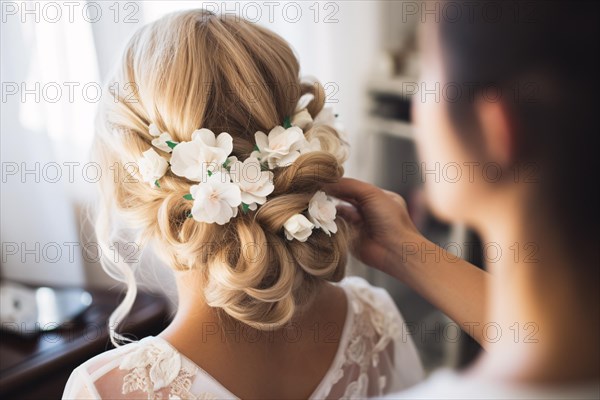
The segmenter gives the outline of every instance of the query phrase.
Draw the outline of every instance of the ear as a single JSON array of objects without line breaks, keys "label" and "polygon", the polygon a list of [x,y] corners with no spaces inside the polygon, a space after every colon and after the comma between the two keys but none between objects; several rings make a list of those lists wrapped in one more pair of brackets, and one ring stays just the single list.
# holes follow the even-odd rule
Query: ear
[{"label": "ear", "polygon": [[483,100],[479,100],[476,105],[476,110],[486,153],[490,160],[497,163],[502,167],[510,165],[515,160],[516,154],[516,147],[515,134],[509,113],[503,103],[499,101],[493,102]]}]

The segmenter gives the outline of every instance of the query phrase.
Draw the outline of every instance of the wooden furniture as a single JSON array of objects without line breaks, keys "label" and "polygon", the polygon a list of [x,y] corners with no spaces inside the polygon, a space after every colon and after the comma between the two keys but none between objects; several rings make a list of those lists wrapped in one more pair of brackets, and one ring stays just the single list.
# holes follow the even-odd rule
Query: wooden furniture
[{"label": "wooden furniture", "polygon": [[[120,297],[114,292],[106,290],[87,290],[93,295],[93,301],[89,308],[75,320],[58,330],[41,333],[28,338],[2,331],[0,341],[0,399],[60,399],[66,382],[73,369],[88,359],[113,347],[109,339],[107,322],[110,314],[118,304]],[[131,313],[120,331],[139,338],[150,335],[156,335],[168,324],[169,316],[167,301],[163,297],[143,292],[139,292]]]}]

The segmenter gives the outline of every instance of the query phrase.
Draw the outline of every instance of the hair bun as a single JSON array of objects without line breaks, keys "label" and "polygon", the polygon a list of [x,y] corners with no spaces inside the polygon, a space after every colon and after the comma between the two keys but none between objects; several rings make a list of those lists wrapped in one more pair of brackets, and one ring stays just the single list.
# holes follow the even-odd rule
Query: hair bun
[{"label": "hair bun", "polygon": [[[232,137],[232,155],[243,161],[252,153],[255,142],[254,131],[268,131],[292,115],[301,96],[311,93],[313,98],[305,107],[315,123],[302,130],[307,141],[319,140],[321,150],[300,155],[291,166],[273,169],[274,190],[256,211],[240,212],[225,225],[202,223],[187,217],[192,204],[182,197],[190,191],[190,181],[169,171],[160,178],[160,187],[151,187],[147,184],[102,177],[101,185],[105,215],[118,209],[130,226],[138,228],[140,244],[153,240],[159,243],[154,250],[175,270],[200,269],[205,277],[205,295],[209,305],[221,309],[231,317],[258,329],[278,327],[288,322],[298,307],[306,302],[325,281],[338,281],[344,274],[347,249],[346,228],[342,220],[336,220],[338,231],[330,236],[317,228],[305,242],[287,240],[282,227],[290,216],[306,211],[313,195],[325,185],[336,181],[342,176],[345,144],[333,126],[316,120],[324,105],[325,97],[323,87],[316,82],[307,85],[299,81],[299,64],[288,44],[278,36],[264,28],[236,17],[214,15],[200,10],[190,10],[169,15],[144,27],[135,34],[127,46],[122,62],[110,84],[124,85],[135,81],[139,89],[134,93],[135,101],[104,99],[101,105],[95,147],[102,165],[125,164],[137,159],[155,140],[149,132],[149,123],[154,123],[179,143],[191,140],[192,132],[200,127],[216,132],[228,132]],[[290,86],[300,89],[290,96]]]}]

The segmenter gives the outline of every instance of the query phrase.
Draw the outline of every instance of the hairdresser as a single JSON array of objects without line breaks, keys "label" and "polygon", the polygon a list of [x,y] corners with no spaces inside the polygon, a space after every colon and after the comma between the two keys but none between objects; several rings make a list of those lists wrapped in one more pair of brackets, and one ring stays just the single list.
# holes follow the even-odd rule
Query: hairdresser
[{"label": "hairdresser", "polygon": [[[463,371],[439,370],[422,383],[392,398],[599,398],[600,365],[599,254],[598,191],[598,123],[600,8],[596,2],[494,2],[494,18],[469,2],[452,2],[462,10],[457,18],[430,19],[420,27],[421,79],[427,88],[452,84],[466,89],[458,99],[414,98],[413,111],[419,155],[425,166],[454,163],[464,167],[459,181],[425,180],[426,197],[433,214],[446,221],[466,224],[480,235],[484,243],[492,243],[503,251],[484,271],[450,255],[434,257],[436,247],[419,233],[410,219],[402,197],[357,180],[345,179],[328,189],[330,193],[354,205],[341,207],[339,213],[361,232],[354,248],[357,258],[408,285],[462,326],[485,349],[477,360]],[[500,176],[492,180],[480,168],[491,163],[499,168]],[[489,96],[491,86],[501,95]]]}]

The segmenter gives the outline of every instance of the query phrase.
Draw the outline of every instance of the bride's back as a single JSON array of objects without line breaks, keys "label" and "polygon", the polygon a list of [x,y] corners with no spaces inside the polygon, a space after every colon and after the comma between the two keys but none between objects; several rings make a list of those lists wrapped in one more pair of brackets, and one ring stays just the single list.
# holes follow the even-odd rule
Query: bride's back
[{"label": "bride's back", "polygon": [[[344,289],[333,285],[324,285],[314,299],[313,303],[297,313],[289,324],[282,328],[274,330],[256,330],[234,320],[223,318],[208,310],[201,310],[193,317],[186,316],[168,328],[160,337],[166,340],[213,378],[228,391],[241,398],[264,398],[282,399],[309,398],[321,383],[332,365],[338,351],[348,313],[348,304]],[[198,332],[204,333],[200,341],[197,337]]]},{"label": "bride's back", "polygon": [[[285,328],[273,332],[242,329],[208,319],[204,320],[205,330],[201,332],[182,329],[178,333],[149,337],[104,353],[89,360],[74,371],[69,380],[63,398],[184,399],[226,399],[249,398],[282,399],[361,399],[393,393],[411,386],[423,379],[423,370],[406,326],[389,295],[383,289],[372,287],[363,279],[354,277],[344,279],[317,299],[332,303],[332,308],[320,306],[320,315],[301,317]],[[345,308],[341,315],[334,315],[339,312],[338,304]]]}]

